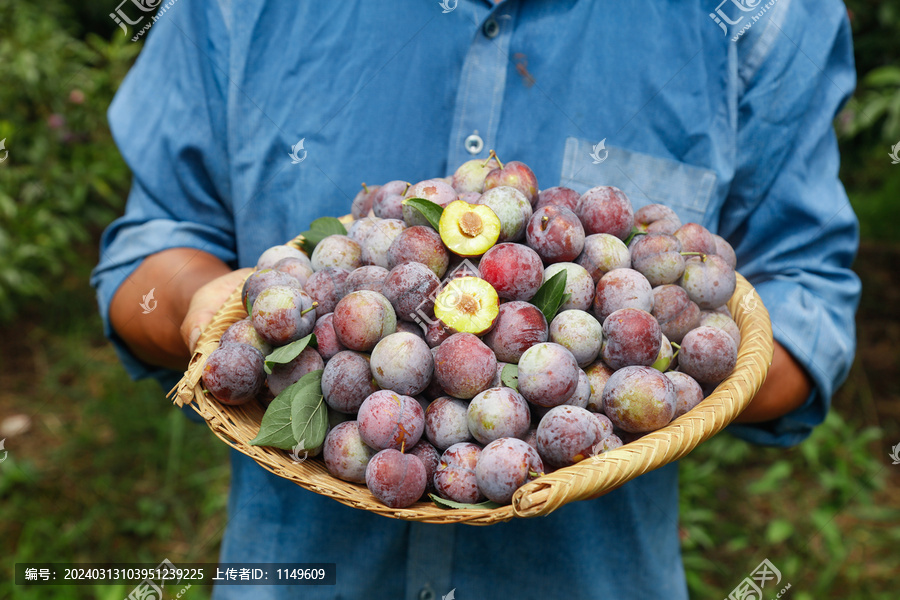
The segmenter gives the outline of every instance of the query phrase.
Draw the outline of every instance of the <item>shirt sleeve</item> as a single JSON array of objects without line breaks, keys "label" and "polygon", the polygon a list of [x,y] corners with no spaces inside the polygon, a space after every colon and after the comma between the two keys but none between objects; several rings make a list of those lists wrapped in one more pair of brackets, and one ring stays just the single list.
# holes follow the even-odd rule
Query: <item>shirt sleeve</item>
[{"label": "shirt sleeve", "polygon": [[781,0],[787,4],[782,20],[772,19],[765,31],[754,39],[753,47],[738,49],[742,62],[738,110],[737,167],[732,188],[721,215],[719,232],[733,243],[738,257],[738,270],[753,284],[770,312],[774,336],[804,367],[814,382],[814,391],[800,408],[774,421],[753,425],[732,425],[729,430],[737,436],[760,445],[790,446],[803,441],[826,416],[834,390],[845,380],[855,354],[855,314],[861,290],[860,281],[850,268],[858,247],[858,222],[838,177],[839,155],[832,121],[856,86],[850,29],[844,5],[840,1]]},{"label": "shirt sleeve", "polygon": [[193,0],[180,0],[153,24],[141,54],[118,91],[108,113],[110,127],[117,146],[134,175],[124,215],[109,226],[102,236],[99,263],[92,273],[91,284],[95,288],[106,335],[113,342],[129,374],[134,378],[171,376],[172,372],[139,361],[111,328],[108,305],[119,288],[146,257],[169,248],[188,247],[204,250],[233,265],[236,259],[234,232],[229,182],[226,119],[228,35],[215,2],[205,3]]}]

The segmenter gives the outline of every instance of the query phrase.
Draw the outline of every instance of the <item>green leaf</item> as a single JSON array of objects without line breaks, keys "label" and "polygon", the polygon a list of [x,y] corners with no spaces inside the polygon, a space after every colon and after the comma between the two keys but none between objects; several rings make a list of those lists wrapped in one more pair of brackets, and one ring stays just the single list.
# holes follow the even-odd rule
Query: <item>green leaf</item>
[{"label": "green leaf", "polygon": [[258,435],[249,443],[256,446],[269,446],[287,450],[293,450],[298,441],[303,441],[305,447],[297,450],[309,450],[320,446],[324,440],[327,424],[327,411],[321,390],[322,369],[308,374],[281,392],[271,403],[264,414]]},{"label": "green leaf", "polygon": [[766,532],[766,539],[769,544],[780,544],[790,537],[794,532],[794,528],[790,521],[783,519],[775,519],[769,523]]},{"label": "green leaf", "polygon": [[556,314],[564,296],[567,276],[567,271],[564,269],[554,275],[541,286],[535,296],[531,299],[531,303],[541,310],[549,324]]},{"label": "green leaf", "polygon": [[893,66],[883,66],[874,69],[865,76],[864,81],[866,85],[874,87],[893,86],[900,85],[900,68]]},{"label": "green leaf", "polygon": [[324,441],[327,431],[328,424],[327,411],[321,387],[322,369],[304,375],[297,383],[293,384],[282,393],[292,390],[291,395],[291,422],[294,441],[299,443],[303,446],[298,450],[311,450],[320,446]]},{"label": "green leaf", "polygon": [[423,198],[409,198],[402,201],[402,204],[411,206],[424,216],[435,230],[439,230],[439,222],[444,208],[435,203]]},{"label": "green leaf", "polygon": [[473,504],[456,502],[442,498],[434,494],[429,494],[429,496],[436,505],[443,508],[462,509],[492,509],[501,507],[502,505],[489,501]]},{"label": "green leaf", "polygon": [[314,333],[284,346],[277,348],[265,357],[264,369],[267,374],[271,374],[274,364],[284,364],[288,363],[300,355],[307,346],[311,344],[315,347],[317,345]]},{"label": "green leaf", "polygon": [[268,407],[262,419],[260,429],[256,437],[250,441],[250,445],[259,446],[269,446],[288,450],[293,448],[295,443],[291,425],[291,395],[288,393],[292,386],[285,390],[274,399]]},{"label": "green leaf", "polygon": [[316,245],[325,238],[334,235],[347,235],[347,230],[338,218],[331,217],[321,217],[312,222],[309,230],[302,233],[304,239],[302,245],[304,251],[311,255]]},{"label": "green leaf", "polygon": [[747,490],[752,494],[760,494],[772,492],[782,487],[791,475],[793,470],[791,463],[786,460],[778,460],[758,479],[747,486]]},{"label": "green leaf", "polygon": [[519,391],[517,387],[518,383],[517,376],[518,376],[516,364],[506,364],[501,371],[501,383],[505,386]]}]

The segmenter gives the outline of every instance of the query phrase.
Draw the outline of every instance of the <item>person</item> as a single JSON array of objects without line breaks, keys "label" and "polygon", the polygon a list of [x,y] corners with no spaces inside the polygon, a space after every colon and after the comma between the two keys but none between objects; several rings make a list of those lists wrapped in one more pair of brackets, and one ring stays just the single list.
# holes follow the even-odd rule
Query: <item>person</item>
[{"label": "person", "polygon": [[[752,282],[771,315],[776,348],[767,382],[730,432],[757,444],[788,446],[802,442],[821,421],[854,356],[854,316],[861,285],[850,269],[858,243],[857,222],[837,175],[839,155],[831,122],[856,85],[846,8],[837,0],[781,0],[749,13],[746,4],[686,3],[674,0],[646,3],[489,1],[364,3],[180,2],[153,24],[144,48],[109,109],[110,128],[134,178],[125,213],[103,235],[101,259],[92,277],[107,331],[132,377],[157,377],[168,388],[184,369],[199,332],[268,246],[290,240],[319,216],[347,214],[358,184],[451,175],[458,165],[496,149],[502,160],[519,160],[532,167],[542,188],[561,184],[582,192],[596,185],[613,185],[625,191],[636,208],[655,201],[672,207],[684,222],[699,222],[734,244],[740,272]],[[541,519],[520,519],[489,527],[429,525],[379,517],[307,492],[233,451],[228,521],[220,552],[224,562],[332,562],[337,564],[337,586],[303,588],[303,598],[436,598],[452,591],[461,598],[687,598],[687,587],[678,545],[678,464],[655,470],[598,499],[570,504]],[[214,598],[287,598],[299,592],[282,586],[218,587]],[[159,307],[143,315],[140,300],[154,288]]]}]

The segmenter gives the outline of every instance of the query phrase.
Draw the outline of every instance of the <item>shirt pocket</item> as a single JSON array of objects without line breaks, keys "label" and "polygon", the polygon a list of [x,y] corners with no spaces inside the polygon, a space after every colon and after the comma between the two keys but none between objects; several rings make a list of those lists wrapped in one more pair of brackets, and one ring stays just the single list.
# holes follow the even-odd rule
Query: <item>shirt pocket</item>
[{"label": "shirt pocket", "polygon": [[560,184],[582,193],[595,186],[614,186],[624,191],[631,201],[635,210],[648,204],[659,203],[672,208],[683,222],[703,223],[715,188],[717,177],[714,171],[665,158],[661,158],[613,146],[595,149],[593,144],[587,140],[569,137],[566,141]]}]

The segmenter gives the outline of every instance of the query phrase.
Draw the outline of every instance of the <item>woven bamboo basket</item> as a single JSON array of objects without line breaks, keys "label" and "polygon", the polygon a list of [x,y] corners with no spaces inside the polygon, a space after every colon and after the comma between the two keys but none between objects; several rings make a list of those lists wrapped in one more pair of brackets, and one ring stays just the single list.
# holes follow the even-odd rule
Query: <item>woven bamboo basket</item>
[{"label": "woven bamboo basket", "polygon": [[[201,335],[185,375],[170,394],[176,406],[188,405],[202,417],[216,436],[235,449],[252,458],[264,468],[309,490],[350,506],[393,518],[438,524],[453,523],[488,525],[520,517],[544,516],[568,503],[598,497],[643,474],[683,457],[734,420],[747,406],[764,381],[773,355],[773,340],[769,316],[754,288],[738,273],[736,290],[728,305],[741,332],[741,340],[736,366],[732,374],[695,408],[664,427],[623,446],[538,478],[522,486],[513,497],[511,505],[493,509],[445,509],[428,502],[419,502],[405,509],[389,508],[377,500],[364,485],[345,482],[330,475],[321,459],[312,459],[296,464],[287,451],[269,447],[250,446],[249,442],[257,435],[265,408],[257,401],[238,406],[225,406],[205,394],[200,379],[207,358],[218,346],[220,337],[231,324],[248,316],[240,300],[241,286],[233,292]],[[291,242],[299,247],[299,237]]]}]

